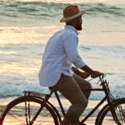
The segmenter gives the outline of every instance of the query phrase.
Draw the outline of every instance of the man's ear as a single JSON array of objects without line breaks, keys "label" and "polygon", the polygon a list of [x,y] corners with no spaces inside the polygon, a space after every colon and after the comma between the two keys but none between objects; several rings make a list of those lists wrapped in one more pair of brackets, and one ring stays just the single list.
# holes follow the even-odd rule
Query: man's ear
[{"label": "man's ear", "polygon": [[76,24],[77,20],[77,18],[72,20],[73,24]]}]

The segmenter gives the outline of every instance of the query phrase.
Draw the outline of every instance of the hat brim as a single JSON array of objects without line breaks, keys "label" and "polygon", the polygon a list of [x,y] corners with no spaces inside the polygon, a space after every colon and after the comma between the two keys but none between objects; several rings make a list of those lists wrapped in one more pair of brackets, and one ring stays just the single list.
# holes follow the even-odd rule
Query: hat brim
[{"label": "hat brim", "polygon": [[[75,18],[68,20],[64,20],[64,19],[63,17],[60,21],[61,23],[64,22],[68,22],[74,19],[75,19]],[[81,15],[80,16],[86,13],[84,12],[86,11],[81,11]],[[79,16],[78,15],[78,17],[79,17]],[[76,16],[76,18],[77,18],[77,17]]]}]

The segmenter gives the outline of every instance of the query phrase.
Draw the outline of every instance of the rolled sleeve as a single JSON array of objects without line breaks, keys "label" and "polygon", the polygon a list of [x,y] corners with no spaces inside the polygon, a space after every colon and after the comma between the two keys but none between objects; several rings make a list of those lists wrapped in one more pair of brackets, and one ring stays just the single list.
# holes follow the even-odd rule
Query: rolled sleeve
[{"label": "rolled sleeve", "polygon": [[77,68],[81,68],[86,65],[85,63],[80,56],[77,49],[78,42],[78,38],[76,34],[68,34],[63,41],[64,42],[64,46],[66,53],[70,60],[76,67]]}]

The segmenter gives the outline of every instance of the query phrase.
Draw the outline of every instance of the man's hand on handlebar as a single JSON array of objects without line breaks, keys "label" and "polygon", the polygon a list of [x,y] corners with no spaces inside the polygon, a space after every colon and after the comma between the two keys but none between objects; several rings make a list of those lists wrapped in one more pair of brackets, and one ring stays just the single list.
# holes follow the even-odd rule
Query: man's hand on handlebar
[{"label": "man's hand on handlebar", "polygon": [[98,71],[93,71],[91,75],[92,78],[95,78],[100,76],[104,76],[105,74]]}]

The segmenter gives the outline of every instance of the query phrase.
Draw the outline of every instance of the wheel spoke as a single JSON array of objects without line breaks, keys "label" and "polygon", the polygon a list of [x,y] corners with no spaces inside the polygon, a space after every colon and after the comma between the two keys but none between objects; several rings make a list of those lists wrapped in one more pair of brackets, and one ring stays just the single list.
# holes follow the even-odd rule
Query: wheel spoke
[{"label": "wheel spoke", "polygon": [[[2,125],[28,125],[26,124],[25,107],[25,100],[23,101],[17,100],[17,102],[15,103],[18,103],[13,105],[15,106],[11,106],[13,107],[7,110],[9,111],[6,111],[6,114],[4,118],[3,123]],[[55,123],[55,117],[56,119],[55,113],[54,115],[52,109],[50,109],[46,104],[46,107],[44,107],[38,116],[33,124],[34,125],[59,125]],[[35,115],[38,111],[40,109],[41,105],[40,101],[38,101],[35,99],[31,100],[30,101],[30,105],[29,110],[30,108],[30,113],[28,113],[27,114],[28,122],[30,117],[31,120],[33,119]],[[26,111],[28,112],[28,110]],[[28,115],[30,114],[30,116]],[[35,101],[37,102],[34,102]]]},{"label": "wheel spoke", "polygon": [[[121,125],[125,125],[125,99],[121,99],[123,100],[119,100],[116,104],[115,102],[114,108],[115,106],[115,111],[118,121],[117,122]],[[110,112],[109,108],[107,108],[100,117],[99,121],[100,119],[99,125],[107,125],[108,124],[113,125],[117,125],[116,122],[115,122],[111,112]]]}]

